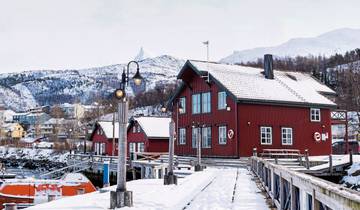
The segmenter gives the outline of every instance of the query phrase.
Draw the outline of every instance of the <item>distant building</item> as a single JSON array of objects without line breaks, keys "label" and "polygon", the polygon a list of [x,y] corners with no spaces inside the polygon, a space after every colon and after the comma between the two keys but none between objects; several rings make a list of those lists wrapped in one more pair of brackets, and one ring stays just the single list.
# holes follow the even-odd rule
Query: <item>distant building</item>
[{"label": "distant building", "polygon": [[[169,131],[169,127],[170,117],[147,117],[141,116],[131,118],[127,130],[127,144],[128,157],[133,152],[168,152]],[[93,143],[93,149],[95,154],[104,155],[112,155],[113,143],[113,126],[112,122],[99,121],[96,125],[91,135],[91,140]],[[118,123],[116,123],[114,133],[115,131],[115,155],[117,155],[117,145],[119,133]]]},{"label": "distant building", "polygon": [[18,123],[6,123],[1,125],[0,132],[1,139],[6,139],[10,138],[14,140],[19,140],[24,137],[26,136],[26,132],[22,126]]},{"label": "distant building", "polygon": [[[331,154],[331,124],[330,111],[337,106],[332,100],[335,95],[334,91],[307,74],[298,72],[276,71],[272,70],[272,57],[265,58],[265,69],[200,61],[187,61],[178,75],[178,79],[182,79],[182,84],[173,96],[170,103],[173,103],[173,118],[176,123],[177,135],[174,154],[196,156],[198,134],[201,139],[202,155],[210,157],[232,157],[251,156],[254,147],[260,153],[265,149],[298,149],[302,153],[308,148],[310,155],[322,155]],[[179,112],[179,103],[184,108]]]}]

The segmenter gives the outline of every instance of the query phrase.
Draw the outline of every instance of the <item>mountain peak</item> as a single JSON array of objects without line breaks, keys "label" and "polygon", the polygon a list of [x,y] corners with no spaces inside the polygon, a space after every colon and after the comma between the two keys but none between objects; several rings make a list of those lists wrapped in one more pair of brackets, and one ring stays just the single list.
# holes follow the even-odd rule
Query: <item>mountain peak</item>
[{"label": "mountain peak", "polygon": [[145,59],[154,57],[154,56],[142,47],[141,47],[138,53],[135,57],[134,60],[136,61],[140,61],[145,60]]}]

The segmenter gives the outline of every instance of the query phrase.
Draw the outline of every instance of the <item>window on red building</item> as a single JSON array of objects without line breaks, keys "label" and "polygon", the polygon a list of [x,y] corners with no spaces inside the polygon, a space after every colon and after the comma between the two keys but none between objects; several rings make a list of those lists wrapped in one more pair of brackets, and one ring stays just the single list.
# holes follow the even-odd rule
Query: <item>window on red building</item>
[{"label": "window on red building", "polygon": [[312,122],[320,122],[321,120],[321,116],[320,116],[321,114],[320,109],[316,108],[311,108],[310,111],[310,118]]},{"label": "window on red building", "polygon": [[260,136],[261,144],[270,145],[272,144],[272,127],[268,127],[262,126],[260,128]]},{"label": "window on red building", "polygon": [[280,130],[282,130],[282,145],[292,145],[293,143],[293,130],[292,128],[284,127]]},{"label": "window on red building", "polygon": [[197,148],[197,141],[199,130],[200,129],[202,128],[192,128],[192,148]]},{"label": "window on red building", "polygon": [[192,114],[196,114],[200,113],[201,105],[201,94],[195,94],[193,95],[192,96]]},{"label": "window on red building", "polygon": [[144,143],[137,143],[137,151],[140,152],[144,152]]},{"label": "window on red building", "polygon": [[179,103],[182,108],[182,109],[179,110],[179,113],[182,114],[186,113],[186,98],[185,97],[181,97],[179,100]]},{"label": "window on red building", "polygon": [[208,93],[202,93],[202,113],[210,113],[211,111],[211,96],[210,92],[206,92]]},{"label": "window on red building", "polygon": [[202,128],[202,147],[205,148],[211,148],[211,127],[206,127]]},{"label": "window on red building", "polygon": [[226,126],[219,126],[219,144],[226,144],[227,142],[227,135],[226,137],[227,133],[227,129]]},{"label": "window on red building", "polygon": [[226,92],[222,91],[223,92],[218,92],[218,108],[219,110],[226,109],[227,104],[226,103]]},{"label": "window on red building", "polygon": [[186,129],[184,128],[180,128],[179,131],[179,144],[181,145],[185,145],[186,143]]}]

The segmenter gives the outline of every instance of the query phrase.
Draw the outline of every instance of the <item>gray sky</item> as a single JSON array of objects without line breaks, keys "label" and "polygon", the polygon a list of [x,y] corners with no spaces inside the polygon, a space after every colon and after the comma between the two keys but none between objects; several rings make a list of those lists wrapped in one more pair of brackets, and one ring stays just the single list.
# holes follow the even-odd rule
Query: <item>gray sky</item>
[{"label": "gray sky", "polygon": [[218,60],[230,54],[235,50],[266,46],[276,45],[295,37],[304,37],[315,36],[334,29],[347,27],[354,28],[360,28],[360,0],[341,1],[337,0],[209,0],[181,0],[175,1],[167,0],[24,0],[0,0],[0,73],[36,69],[56,69],[93,67],[126,62],[133,58],[141,46],[150,51],[155,55],[169,54],[181,58],[206,59],[206,50],[201,41],[210,40],[210,60]]}]

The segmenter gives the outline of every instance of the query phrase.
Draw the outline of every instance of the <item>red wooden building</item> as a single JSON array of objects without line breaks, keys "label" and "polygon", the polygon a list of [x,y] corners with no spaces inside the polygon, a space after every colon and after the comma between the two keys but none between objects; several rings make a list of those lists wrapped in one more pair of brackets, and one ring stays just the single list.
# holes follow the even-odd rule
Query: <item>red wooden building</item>
[{"label": "red wooden building", "polygon": [[[127,130],[127,140],[128,148],[127,146],[128,156],[130,152],[168,152],[169,131],[169,127],[170,117],[150,117],[140,116],[138,117],[134,117],[130,119]],[[113,130],[113,123],[111,122],[100,121],[96,125],[91,137],[93,144],[93,151],[98,155],[112,155],[113,145],[113,133],[115,133],[115,146],[114,155],[117,155],[117,145],[119,133],[118,132],[118,123],[115,123],[115,130]]]},{"label": "red wooden building", "polygon": [[254,147],[260,152],[264,149],[299,149],[303,153],[305,149],[309,150],[310,155],[322,155],[331,153],[331,126],[330,111],[337,106],[331,99],[336,93],[308,74],[296,72],[275,71],[272,67],[272,57],[267,55],[265,69],[198,61],[187,61],[177,77],[183,82],[171,99],[171,103],[174,109],[173,116],[176,126],[178,136],[175,145],[175,155],[196,155],[196,140],[199,128],[202,142],[202,155],[216,157],[232,157],[251,156]]}]

